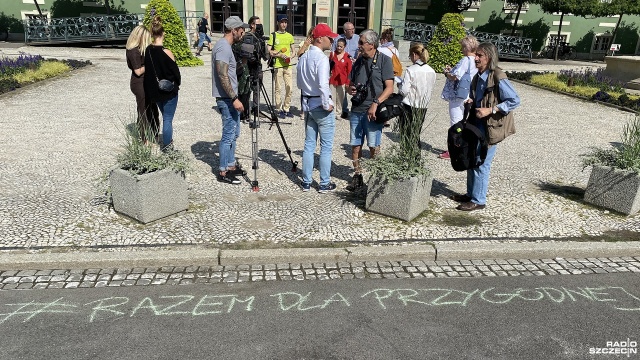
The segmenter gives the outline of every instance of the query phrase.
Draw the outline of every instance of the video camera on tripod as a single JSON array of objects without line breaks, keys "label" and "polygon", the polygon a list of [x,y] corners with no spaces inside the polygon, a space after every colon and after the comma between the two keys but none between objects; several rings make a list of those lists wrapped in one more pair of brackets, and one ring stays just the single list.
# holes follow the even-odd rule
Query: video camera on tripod
[{"label": "video camera on tripod", "polygon": [[255,32],[249,32],[245,33],[241,47],[241,57],[248,60],[246,61],[251,64],[259,63],[261,58],[262,59],[266,60],[265,47],[265,42],[269,37],[265,37],[261,24],[257,24]]}]

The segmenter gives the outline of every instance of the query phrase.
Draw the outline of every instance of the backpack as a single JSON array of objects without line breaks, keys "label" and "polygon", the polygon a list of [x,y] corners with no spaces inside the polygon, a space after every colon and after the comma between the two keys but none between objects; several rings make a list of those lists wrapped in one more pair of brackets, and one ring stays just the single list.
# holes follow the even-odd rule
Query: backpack
[{"label": "backpack", "polygon": [[388,49],[392,51],[392,59],[394,76],[401,77],[403,72],[403,67],[399,58],[396,54],[396,53],[391,50],[389,46]]},{"label": "backpack", "polygon": [[[479,128],[471,123],[476,118],[471,114],[476,112],[473,108],[469,109],[465,106],[465,115],[463,120],[450,127],[448,131],[447,146],[449,153],[452,166],[455,171],[463,171],[479,167],[483,164],[486,158],[488,150],[488,142],[486,138],[482,133]],[[465,119],[467,115],[468,113],[470,118]]]}]

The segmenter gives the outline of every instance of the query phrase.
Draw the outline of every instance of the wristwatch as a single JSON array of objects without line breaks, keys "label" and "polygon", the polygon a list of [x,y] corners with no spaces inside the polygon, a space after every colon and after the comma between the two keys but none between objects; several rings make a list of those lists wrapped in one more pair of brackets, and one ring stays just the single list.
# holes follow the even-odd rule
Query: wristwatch
[{"label": "wristwatch", "polygon": [[380,102],[376,97],[374,100],[373,98],[373,103],[377,104],[378,106],[380,103]]},{"label": "wristwatch", "polygon": [[496,107],[494,106],[491,111],[492,111],[492,114],[496,114],[497,112]]}]

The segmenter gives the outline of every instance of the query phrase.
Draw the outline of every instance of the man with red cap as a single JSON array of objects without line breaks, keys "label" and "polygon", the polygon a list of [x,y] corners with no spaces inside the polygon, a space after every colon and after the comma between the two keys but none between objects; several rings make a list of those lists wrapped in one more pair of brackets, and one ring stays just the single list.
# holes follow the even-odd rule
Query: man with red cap
[{"label": "man with red cap", "polygon": [[300,58],[297,65],[297,86],[301,91],[302,97],[301,101],[305,124],[305,142],[303,154],[303,164],[302,169],[303,177],[301,186],[303,191],[309,191],[311,186],[315,151],[318,135],[320,139],[320,158],[319,163],[320,179],[318,189],[318,193],[325,193],[336,189],[336,184],[330,181],[330,173],[333,142],[335,131],[335,119],[334,106],[329,85],[330,71],[329,61],[324,51],[331,49],[333,41],[338,35],[332,32],[329,26],[324,23],[319,23],[312,32],[313,41],[309,48]]}]

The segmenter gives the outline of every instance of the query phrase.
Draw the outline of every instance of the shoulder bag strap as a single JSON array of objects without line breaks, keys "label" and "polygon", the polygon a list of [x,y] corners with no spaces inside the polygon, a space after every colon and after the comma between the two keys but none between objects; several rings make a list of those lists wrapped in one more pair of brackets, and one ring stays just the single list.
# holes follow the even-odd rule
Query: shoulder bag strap
[{"label": "shoulder bag strap", "polygon": [[367,73],[367,85],[371,88],[372,96],[372,97],[376,98],[375,90],[374,86],[373,86],[371,77],[372,71],[373,66],[377,63],[379,52],[377,49],[376,52],[372,60],[371,66],[369,67],[365,67],[365,69]]},{"label": "shoulder bag strap", "polygon": [[157,72],[154,65],[152,52],[149,52],[149,54],[152,64],[152,66],[154,70],[154,75],[158,83],[159,83],[159,79],[157,73]]}]

